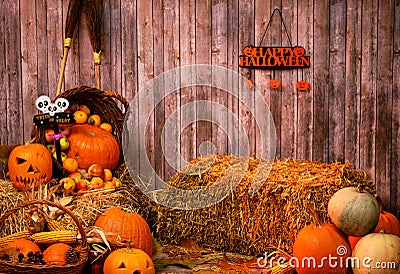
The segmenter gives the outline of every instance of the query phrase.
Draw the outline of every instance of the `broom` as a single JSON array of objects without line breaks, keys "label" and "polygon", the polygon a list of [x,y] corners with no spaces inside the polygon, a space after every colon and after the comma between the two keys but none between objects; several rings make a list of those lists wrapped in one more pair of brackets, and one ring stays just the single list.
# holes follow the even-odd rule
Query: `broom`
[{"label": "broom", "polygon": [[89,33],[89,36],[93,51],[94,60],[95,66],[96,88],[100,90],[100,72],[101,58],[100,56],[102,43],[101,40],[102,26],[102,22],[104,11],[104,5],[103,0],[87,0],[85,6],[84,11],[86,18],[86,22]]},{"label": "broom", "polygon": [[65,70],[68,54],[69,50],[71,46],[71,43],[75,28],[79,18],[80,14],[81,0],[70,0],[68,7],[66,22],[65,34],[64,43],[64,52],[61,66],[60,71],[56,93],[57,97],[60,93]]}]

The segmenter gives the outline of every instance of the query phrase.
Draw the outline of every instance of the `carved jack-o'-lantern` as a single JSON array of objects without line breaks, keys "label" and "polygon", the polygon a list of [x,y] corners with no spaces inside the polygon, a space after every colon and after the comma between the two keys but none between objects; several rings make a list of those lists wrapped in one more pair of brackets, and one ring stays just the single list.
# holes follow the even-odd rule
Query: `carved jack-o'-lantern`
[{"label": "carved jack-o'-lantern", "polygon": [[109,274],[127,273],[132,274],[133,273],[148,274],[154,274],[155,270],[154,265],[149,255],[143,251],[139,249],[131,249],[128,244],[127,248],[118,249],[109,254],[104,263],[103,272]]},{"label": "carved jack-o'-lantern", "polygon": [[9,156],[8,163],[9,175],[14,187],[21,190],[32,187],[34,184],[36,190],[40,184],[44,184],[50,181],[52,177],[52,158],[51,154],[46,147],[40,144],[29,144],[19,146],[13,149]]},{"label": "carved jack-o'-lantern", "polygon": [[256,52],[255,48],[251,46],[248,46],[243,49],[243,53],[248,57],[253,57],[256,53]]},{"label": "carved jack-o'-lantern", "polygon": [[271,79],[269,82],[269,84],[272,89],[276,89],[279,88],[280,84],[280,81],[276,79]]},{"label": "carved jack-o'-lantern", "polygon": [[306,81],[301,81],[297,82],[296,86],[299,91],[306,91],[309,87],[309,83]]},{"label": "carved jack-o'-lantern", "polygon": [[305,53],[305,49],[302,47],[297,47],[293,49],[293,52],[295,56],[303,56]]}]

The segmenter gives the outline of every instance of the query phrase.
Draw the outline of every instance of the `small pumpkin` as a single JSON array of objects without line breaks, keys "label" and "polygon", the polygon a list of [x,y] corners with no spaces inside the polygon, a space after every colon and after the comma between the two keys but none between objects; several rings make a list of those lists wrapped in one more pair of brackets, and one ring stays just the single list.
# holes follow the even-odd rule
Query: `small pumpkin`
[{"label": "small pumpkin", "polygon": [[104,263],[103,270],[105,274],[116,274],[121,273],[132,274],[154,274],[155,270],[154,265],[149,255],[145,252],[139,249],[131,249],[128,242],[128,247],[118,249],[110,253],[106,259]]},{"label": "small pumpkin", "polygon": [[276,79],[270,79],[269,84],[272,89],[276,89],[279,88],[280,84],[280,81]]},{"label": "small pumpkin", "polygon": [[298,57],[303,56],[305,53],[305,49],[302,47],[295,47],[293,50],[294,55]]},{"label": "small pumpkin", "polygon": [[11,180],[14,187],[21,190],[34,186],[36,190],[40,184],[45,184],[51,180],[52,176],[52,155],[44,145],[40,144],[26,144],[14,148],[10,154],[8,160],[8,167],[10,180]]},{"label": "small pumpkin", "polygon": [[351,250],[355,250],[354,249],[357,243],[362,237],[352,236],[348,236],[348,240],[350,244],[351,248]]},{"label": "small pumpkin", "polygon": [[372,232],[378,223],[379,217],[379,206],[377,201],[371,193],[360,191],[354,187],[346,187],[337,191],[330,199],[328,203],[328,214],[334,224],[346,234],[352,236],[363,236],[370,232]]},{"label": "small pumpkin", "polygon": [[74,158],[78,163],[80,169],[88,169],[91,164],[96,163],[107,169],[113,170],[118,164],[120,156],[120,151],[118,143],[112,134],[98,127],[87,124],[80,125],[79,123],[75,125],[71,126],[71,132],[68,138],[70,145],[67,155],[70,158]]},{"label": "small pumpkin", "polygon": [[255,48],[251,46],[248,46],[243,49],[243,54],[244,52],[245,56],[249,57],[253,57],[256,53],[256,49]]},{"label": "small pumpkin", "polygon": [[299,81],[298,83],[297,81],[296,88],[300,91],[305,91],[309,89],[309,83],[306,81]]},{"label": "small pumpkin", "polygon": [[67,252],[71,250],[73,248],[72,247],[64,243],[55,243],[46,248],[46,249],[43,253],[43,260],[47,263],[45,264],[56,265],[65,265],[68,263],[67,260]]},{"label": "small pumpkin", "polygon": [[23,254],[25,258],[26,256],[27,258],[27,254],[31,252],[35,253],[37,252],[41,252],[41,250],[37,244],[30,240],[26,239],[18,239],[11,242],[6,245],[6,248],[16,248],[18,252]]},{"label": "small pumpkin", "polygon": [[137,213],[126,212],[119,207],[114,207],[103,212],[96,220],[94,225],[103,229],[109,236],[111,245],[115,246],[119,243],[126,245],[129,241],[134,248],[142,249],[144,251],[150,256],[152,255],[152,237],[150,228],[142,216]]},{"label": "small pumpkin", "polygon": [[[400,261],[400,238],[395,235],[381,232],[379,233],[372,233],[365,236],[357,243],[353,251],[352,257],[360,259],[360,263],[353,266],[353,274],[376,273],[386,273],[384,274],[399,273]],[[388,266],[389,261],[395,268]],[[377,268],[378,264],[380,264],[381,268]],[[384,268],[382,263],[386,263]]]},{"label": "small pumpkin", "polygon": [[400,237],[400,223],[396,216],[389,212],[383,210],[382,202],[380,198],[381,197],[376,197],[377,200],[379,204],[380,211],[379,220],[377,225],[373,231],[377,233],[381,231],[388,234],[393,234],[399,237]]},{"label": "small pumpkin", "polygon": [[[335,257],[345,261],[351,255],[350,246],[347,240],[346,235],[341,232],[337,227],[332,224],[322,223],[319,219],[315,211],[310,209],[315,222],[301,229],[296,236],[296,237],[293,247],[293,257],[297,260],[291,262],[296,266],[296,270],[298,274],[307,273],[348,273],[346,266],[339,265],[335,268],[331,268],[331,267],[326,259],[324,265],[320,265],[324,258]],[[311,258],[315,259],[315,264],[311,261],[306,260],[306,258]]]}]

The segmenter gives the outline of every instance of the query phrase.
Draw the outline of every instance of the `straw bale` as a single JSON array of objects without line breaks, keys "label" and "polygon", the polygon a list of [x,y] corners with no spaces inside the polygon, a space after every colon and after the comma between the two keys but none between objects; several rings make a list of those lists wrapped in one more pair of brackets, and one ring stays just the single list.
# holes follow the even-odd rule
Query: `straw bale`
[{"label": "straw bale", "polygon": [[[299,230],[312,222],[312,218],[307,209],[307,204],[315,209],[322,221],[329,222],[327,214],[327,204],[329,199],[338,189],[348,186],[358,186],[374,194],[376,188],[365,171],[353,169],[350,163],[333,163],[329,164],[304,160],[291,160],[287,159],[274,161],[271,171],[260,190],[253,195],[249,195],[248,191],[258,166],[260,159],[239,157],[249,162],[248,168],[238,186],[224,199],[218,203],[203,209],[191,210],[181,210],[155,205],[153,211],[159,212],[156,223],[158,239],[161,243],[179,244],[183,239],[191,239],[203,246],[219,250],[251,255],[261,254],[279,249],[290,254],[296,234]],[[173,186],[184,189],[194,189],[212,185],[222,176],[229,166],[231,156],[221,155],[211,155],[194,159],[184,168],[184,172],[177,173],[167,182]]]}]

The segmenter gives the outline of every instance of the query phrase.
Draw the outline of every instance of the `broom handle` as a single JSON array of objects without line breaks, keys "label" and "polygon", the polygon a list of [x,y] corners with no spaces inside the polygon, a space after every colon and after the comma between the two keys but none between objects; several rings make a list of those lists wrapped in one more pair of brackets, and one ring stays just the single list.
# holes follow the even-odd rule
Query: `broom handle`
[{"label": "broom handle", "polygon": [[69,49],[68,47],[64,47],[64,52],[61,66],[60,71],[56,93],[56,97],[57,96],[61,93],[61,89],[64,76],[65,69],[68,55]]},{"label": "broom handle", "polygon": [[96,76],[95,74],[96,80],[96,88],[100,90],[100,81],[101,83],[100,78],[100,64],[95,64],[95,72]]}]

